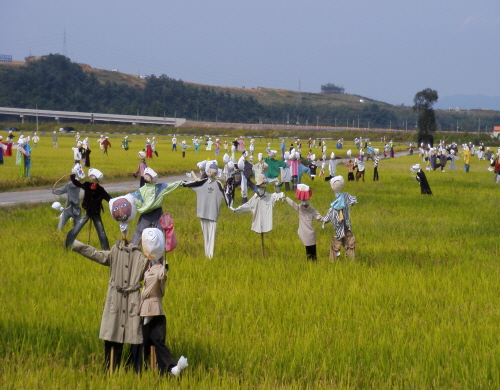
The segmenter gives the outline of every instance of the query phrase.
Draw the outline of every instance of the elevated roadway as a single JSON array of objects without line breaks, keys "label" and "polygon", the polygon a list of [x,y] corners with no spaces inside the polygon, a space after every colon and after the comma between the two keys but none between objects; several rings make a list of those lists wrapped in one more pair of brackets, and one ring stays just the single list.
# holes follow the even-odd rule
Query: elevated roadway
[{"label": "elevated roadway", "polygon": [[186,118],[175,118],[133,115],[128,115],[108,114],[98,113],[76,112],[60,111],[48,110],[28,109],[4,107],[0,107],[0,114],[16,116],[21,117],[23,124],[26,117],[43,117],[54,118],[56,122],[62,119],[70,119],[80,121],[87,121],[91,123],[98,122],[108,122],[129,123],[135,125],[141,124],[162,125],[178,127],[186,122]]}]

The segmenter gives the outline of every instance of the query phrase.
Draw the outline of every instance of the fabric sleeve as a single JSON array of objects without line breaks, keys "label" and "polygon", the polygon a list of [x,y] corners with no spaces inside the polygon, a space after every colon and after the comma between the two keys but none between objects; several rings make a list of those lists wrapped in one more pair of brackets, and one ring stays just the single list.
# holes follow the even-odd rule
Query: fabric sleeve
[{"label": "fabric sleeve", "polygon": [[238,214],[243,214],[251,211],[256,201],[254,196],[246,203],[240,206],[233,211]]},{"label": "fabric sleeve", "polygon": [[357,204],[357,199],[356,197],[351,195],[347,193],[344,194],[346,204],[348,204],[350,206]]},{"label": "fabric sleeve", "polygon": [[295,202],[288,197],[285,198],[285,199],[288,204],[296,211],[298,212],[299,207],[296,202]]},{"label": "fabric sleeve", "polygon": [[73,184],[77,187],[84,189],[84,185],[79,181],[76,179],[76,175],[71,173],[70,178]]},{"label": "fabric sleeve", "polygon": [[73,241],[72,249],[73,251],[80,254],[85,257],[95,262],[105,266],[110,266],[110,257],[111,251],[101,251],[97,250],[91,246],[82,243],[77,240]]},{"label": "fabric sleeve", "polygon": [[68,184],[65,184],[64,186],[57,188],[53,189],[52,192],[55,195],[62,195],[67,193],[67,190]]},{"label": "fabric sleeve", "polygon": [[183,182],[184,181],[180,180],[167,185],[167,187],[163,190],[161,191],[160,196],[163,197],[174,190],[178,188]]}]

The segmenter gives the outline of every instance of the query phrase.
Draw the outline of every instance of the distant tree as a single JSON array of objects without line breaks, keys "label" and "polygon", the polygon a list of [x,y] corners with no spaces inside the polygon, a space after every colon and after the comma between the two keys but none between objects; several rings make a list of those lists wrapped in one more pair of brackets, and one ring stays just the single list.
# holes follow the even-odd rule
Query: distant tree
[{"label": "distant tree", "polygon": [[332,83],[328,83],[328,84],[321,85],[321,91],[322,93],[339,94],[343,94],[345,93],[345,89],[344,88],[340,86],[336,86],[336,85]]},{"label": "distant tree", "polygon": [[434,109],[432,108],[434,103],[438,100],[438,95],[437,91],[427,88],[417,93],[414,98],[414,104],[413,109],[418,112],[418,119],[417,123],[418,129],[418,143],[421,143],[433,145],[434,138],[433,134],[436,129],[436,119]]}]

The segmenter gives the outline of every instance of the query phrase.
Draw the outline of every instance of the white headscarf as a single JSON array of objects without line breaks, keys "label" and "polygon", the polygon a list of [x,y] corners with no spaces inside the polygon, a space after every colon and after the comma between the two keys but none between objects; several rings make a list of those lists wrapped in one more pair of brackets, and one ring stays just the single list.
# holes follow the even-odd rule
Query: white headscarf
[{"label": "white headscarf", "polygon": [[155,261],[160,259],[163,255],[165,251],[165,234],[160,230],[156,228],[147,228],[143,230],[142,237],[142,246],[144,254],[149,260]]}]

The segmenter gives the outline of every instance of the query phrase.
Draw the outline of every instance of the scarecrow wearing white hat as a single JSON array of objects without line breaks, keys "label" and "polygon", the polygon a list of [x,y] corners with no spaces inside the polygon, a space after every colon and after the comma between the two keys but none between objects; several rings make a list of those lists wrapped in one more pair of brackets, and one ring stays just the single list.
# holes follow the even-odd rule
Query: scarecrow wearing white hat
[{"label": "scarecrow wearing white hat", "polygon": [[83,141],[81,149],[82,161],[82,165],[86,167],[90,168],[90,153],[91,155],[90,142],[87,136]]},{"label": "scarecrow wearing white hat", "polygon": [[152,152],[154,153],[156,157],[158,157],[158,153],[156,149],[156,142],[157,144],[155,136],[152,137],[151,146]]},{"label": "scarecrow wearing white hat", "polygon": [[452,148],[447,156],[447,157],[450,161],[449,169],[452,170],[457,170],[456,163],[455,165],[455,160],[458,160],[459,158],[456,154],[455,149]]},{"label": "scarecrow wearing white hat", "polygon": [[111,142],[110,144],[109,138],[107,135],[102,142],[101,145],[103,149],[103,154],[104,154],[108,155],[108,147],[111,147]]},{"label": "scarecrow wearing white hat", "polygon": [[147,169],[147,164],[145,160],[147,154],[143,151],[139,151],[138,154],[138,158],[139,156],[140,160],[137,171],[133,173],[134,178],[136,178],[140,173],[140,187],[142,187],[145,183],[144,174],[146,167]]},{"label": "scarecrow wearing white hat", "polygon": [[276,186],[278,183],[278,176],[280,172],[279,169],[281,167],[285,168],[289,166],[285,162],[281,161],[275,159],[277,152],[274,150],[269,150],[268,157],[263,159],[266,164],[268,165],[267,176],[268,183],[272,183]]},{"label": "scarecrow wearing white hat", "polygon": [[359,150],[359,157],[356,162],[357,171],[356,174],[356,181],[357,183],[361,177],[363,182],[365,181],[365,165],[364,154],[363,150]]},{"label": "scarecrow wearing white hat", "polygon": [[379,149],[375,149],[373,150],[374,158],[374,174],[373,179],[374,181],[378,181],[379,180],[378,167],[379,161],[380,159],[378,153],[379,155]]},{"label": "scarecrow wearing white hat", "polygon": [[[354,174],[354,170],[356,166],[355,162],[350,158],[352,154],[348,153],[348,154],[349,159],[347,163],[344,163],[345,167],[346,166],[348,173],[347,179],[348,177],[348,182],[350,181],[354,181],[355,179]],[[349,150],[348,152],[350,152]]]},{"label": "scarecrow wearing white hat", "polygon": [[267,168],[268,168],[267,164],[263,161],[263,155],[262,153],[258,153],[258,162],[254,164],[253,164],[252,168],[255,177],[259,174],[264,174],[264,172],[267,172]]},{"label": "scarecrow wearing white hat", "polygon": [[14,141],[14,135],[12,131],[13,130],[9,130],[8,134],[6,138],[7,145],[7,149],[5,152],[5,156],[12,156],[12,149]]},{"label": "scarecrow wearing white hat", "polygon": [[255,140],[253,139],[250,140],[249,150],[250,156],[253,156],[254,154],[255,146],[254,144]]},{"label": "scarecrow wearing white hat", "polygon": [[39,143],[40,138],[37,134],[37,132],[35,132],[32,138],[33,144],[35,149],[37,146],[38,141]]},{"label": "scarecrow wearing white hat", "polygon": [[432,191],[431,190],[425,174],[422,169],[421,170],[420,164],[414,164],[410,169],[411,173],[415,175],[415,179],[419,182],[421,190],[421,194],[427,194],[432,195]]},{"label": "scarecrow wearing white hat", "polygon": [[286,197],[286,201],[294,210],[298,212],[299,218],[298,234],[306,250],[306,256],[307,260],[316,260],[316,236],[312,221],[315,219],[319,221],[323,221],[323,218],[313,207],[308,204],[308,201],[312,195],[312,191],[309,186],[302,184],[298,184],[296,191],[296,198],[300,200],[300,204],[295,203],[292,199]]},{"label": "scarecrow wearing white hat", "polygon": [[333,227],[335,232],[331,242],[329,258],[333,261],[340,256],[340,250],[342,246],[345,248],[345,252],[347,257],[354,259],[355,255],[355,250],[356,240],[352,230],[350,215],[350,207],[357,203],[356,197],[351,195],[348,193],[341,193],[344,186],[344,180],[342,176],[336,176],[330,180],[331,189],[335,192],[335,200],[330,204],[330,208],[323,220],[323,228],[325,223],[331,221]]},{"label": "scarecrow wearing white hat", "polygon": [[219,156],[220,154],[220,150],[221,144],[219,139],[217,137],[214,144],[215,146],[215,156]]},{"label": "scarecrow wearing white hat", "polygon": [[211,151],[212,149],[213,142],[211,138],[210,136],[206,142],[206,151]]},{"label": "scarecrow wearing white hat", "polygon": [[310,173],[311,180],[314,181],[315,176],[316,177],[318,165],[317,167],[316,156],[315,154],[311,154],[310,159],[310,163],[308,166]]},{"label": "scarecrow wearing white hat", "polygon": [[182,185],[191,189],[196,193],[197,201],[197,216],[200,220],[202,230],[204,239],[205,256],[210,259],[213,257],[216,232],[221,203],[224,198],[226,205],[228,204],[222,184],[216,178],[218,171],[217,161],[213,160],[206,163],[205,169],[207,177],[205,179],[183,183]]},{"label": "scarecrow wearing white hat", "polygon": [[252,166],[254,165],[245,159],[248,157],[248,151],[244,150],[241,157],[238,161],[238,168],[241,172],[241,185],[242,203],[246,203],[248,199],[248,188],[252,172]]},{"label": "scarecrow wearing white hat", "polygon": [[80,138],[80,133],[78,132],[76,132],[75,137],[75,143],[78,144],[78,141],[79,143],[81,136]]},{"label": "scarecrow wearing white hat", "polygon": [[300,161],[297,157],[297,153],[295,152],[290,152],[290,157],[287,163],[289,167],[291,174],[292,190],[295,191],[299,182],[299,167]]},{"label": "scarecrow wearing white hat", "polygon": [[153,150],[151,144],[151,142],[149,138],[147,138],[146,141],[145,149],[144,149],[146,153],[146,158],[153,158]]},{"label": "scarecrow wearing white hat", "polygon": [[336,176],[337,161],[334,152],[331,152],[330,159],[328,162],[329,176],[327,177],[325,177],[325,181],[331,181],[329,180],[335,176]]},{"label": "scarecrow wearing white hat", "polygon": [[264,239],[263,234],[272,230],[273,226],[273,210],[275,203],[279,200],[284,201],[284,193],[274,193],[270,194],[266,192],[266,188],[268,181],[264,175],[261,174],[256,176],[256,192],[248,202],[236,208],[229,207],[232,211],[238,214],[243,214],[249,212],[252,214],[252,223],[251,230],[261,234],[262,248],[262,254],[264,257]]},{"label": "scarecrow wearing white hat", "polygon": [[[68,220],[71,218],[73,219],[73,227],[78,223],[81,218],[80,197],[80,192],[81,188],[74,185],[71,180],[63,186],[58,188],[53,188],[52,193],[55,195],[60,196],[66,194],[67,198],[65,207],[62,207],[59,202],[54,202],[51,207],[61,212],[58,225],[57,230],[62,230]],[[83,169],[81,172],[83,173]]]},{"label": "scarecrow wearing white hat", "polygon": [[109,202],[111,198],[104,188],[100,184],[103,180],[104,176],[100,170],[93,168],[89,169],[88,174],[90,181],[82,183],[77,179],[78,166],[76,164],[70,177],[72,182],[75,186],[84,189],[84,195],[82,205],[83,209],[86,211],[86,215],[77,222],[72,230],[69,231],[66,238],[66,248],[70,247],[85,224],[91,219],[93,224],[96,229],[102,250],[109,250],[109,242],[105,232],[100,213],[103,209],[102,202],[104,200]]},{"label": "scarecrow wearing white hat", "polygon": [[79,140],[76,146],[77,147],[72,147],[72,150],[74,154],[74,164],[79,164],[81,163],[82,155],[81,150],[82,152],[82,142],[80,141]]},{"label": "scarecrow wearing white hat", "polygon": [[16,158],[16,165],[20,165],[20,177],[25,177],[30,178],[31,158],[31,148],[29,144],[30,137],[25,137],[21,135],[18,141],[18,148]]},{"label": "scarecrow wearing white hat", "polygon": [[166,280],[169,267],[164,257],[165,247],[165,238],[163,234],[159,229],[153,228],[148,228],[143,231],[142,238],[142,246],[144,254],[149,260],[144,276],[144,287],[142,291],[140,309],[140,317],[143,322],[142,331],[145,363],[147,364],[150,356],[151,346],[155,347],[156,362],[159,370],[160,375],[164,375],[168,372],[175,376],[179,375],[181,371],[187,367],[188,363],[187,359],[183,356],[176,362],[169,348],[165,345],[166,331],[166,317],[162,305],[162,300],[165,294]]},{"label": "scarecrow wearing white hat", "polygon": [[177,139],[175,135],[174,136],[173,138],[172,136],[172,151],[177,151]]},{"label": "scarecrow wearing white hat", "polygon": [[185,140],[182,140],[181,145],[182,157],[185,158],[185,153],[187,148],[191,147],[191,146],[187,144]]},{"label": "scarecrow wearing white hat", "polygon": [[366,150],[366,161],[370,160],[371,158],[372,160],[374,159],[373,155],[374,151],[374,149],[371,145],[371,142],[367,144],[365,148]]},{"label": "scarecrow wearing white hat", "polygon": [[128,136],[125,136],[122,142],[122,148],[126,151],[130,150],[129,149],[129,143],[131,142],[133,142],[128,139]]},{"label": "scarecrow wearing white hat", "polygon": [[[288,162],[290,158],[290,153],[289,151],[285,151],[283,160],[287,165],[286,167],[281,167],[279,168],[280,174],[280,181],[277,185],[276,187],[276,191],[280,192],[283,184],[284,183],[285,185],[285,191],[290,191],[290,184],[292,181],[292,176],[290,167],[288,165]],[[262,173],[265,175],[267,174]]]},{"label": "scarecrow wearing white hat", "polygon": [[144,171],[144,178],[146,183],[136,191],[131,194],[135,199],[137,208],[137,212],[141,214],[137,223],[131,242],[136,245],[140,243],[143,230],[149,227],[155,227],[163,230],[160,223],[160,219],[163,214],[162,207],[164,197],[181,185],[184,181],[177,181],[170,184],[164,183],[157,183],[158,177],[157,173],[152,169],[148,167]]},{"label": "scarecrow wearing white hat", "polygon": [[123,236],[109,249],[99,250],[76,240],[72,243],[72,250],[97,263],[110,268],[110,273],[107,291],[100,329],[99,338],[104,340],[105,360],[105,366],[112,372],[120,365],[123,348],[123,344],[131,344],[131,358],[135,373],[140,373],[142,366],[142,348],[143,338],[140,311],[141,295],[140,290],[142,281],[150,263],[147,257],[142,254],[139,247],[126,241],[127,225],[125,221],[133,220],[134,206],[130,198],[120,197],[110,200],[110,210],[114,219],[121,222],[120,227]]},{"label": "scarecrow wearing white hat", "polygon": [[104,140],[105,140],[104,135],[103,136],[101,133],[100,138],[97,139],[97,141],[99,144],[101,151],[104,148],[102,144]]}]

